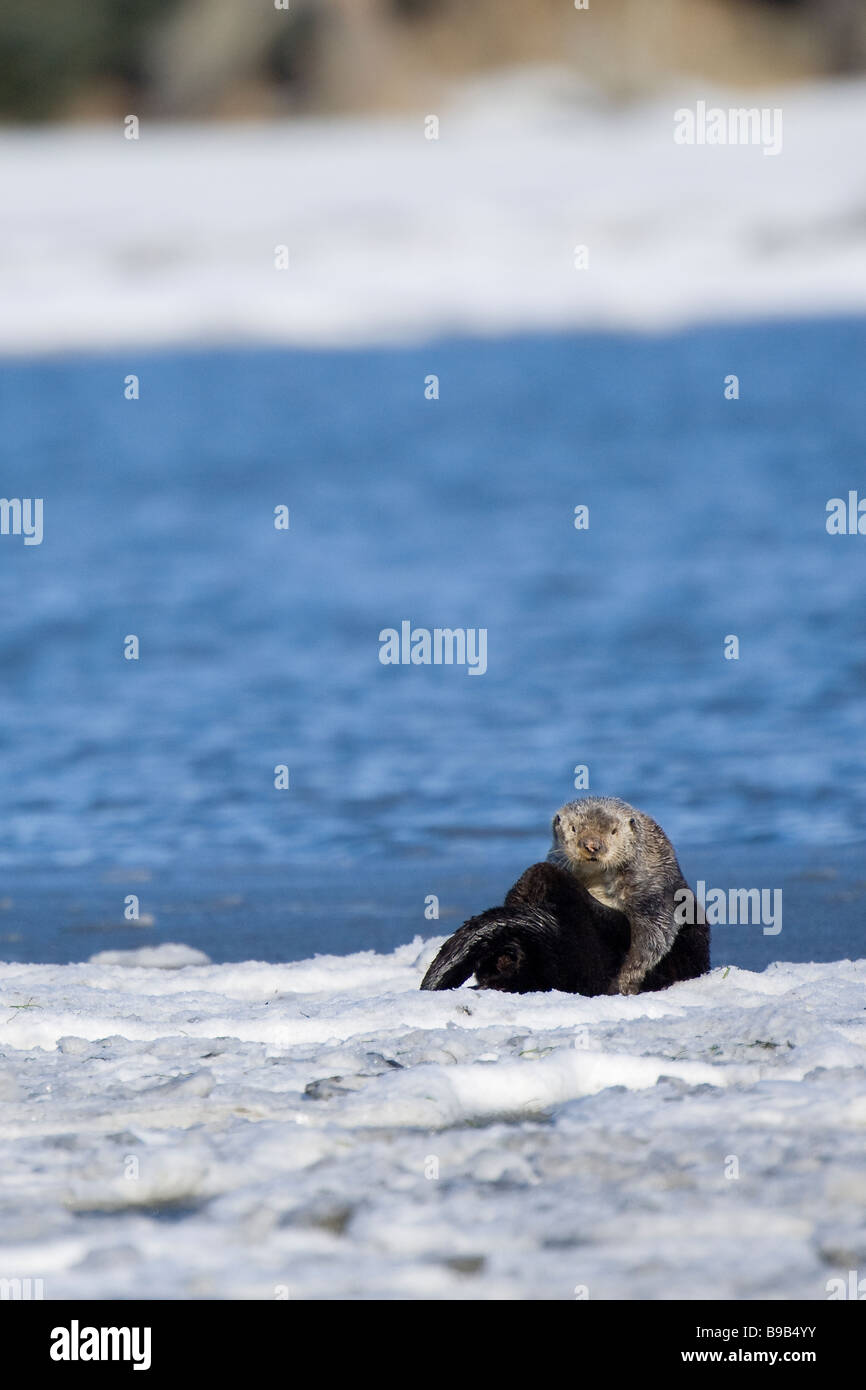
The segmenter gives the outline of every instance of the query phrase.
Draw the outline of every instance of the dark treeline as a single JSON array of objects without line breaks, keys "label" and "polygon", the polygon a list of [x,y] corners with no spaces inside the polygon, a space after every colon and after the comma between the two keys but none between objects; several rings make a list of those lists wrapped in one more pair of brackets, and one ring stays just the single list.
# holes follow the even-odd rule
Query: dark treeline
[{"label": "dark treeline", "polygon": [[592,0],[581,10],[562,0],[474,0],[469,8],[459,0],[87,0],[82,5],[62,0],[2,0],[0,7],[0,120],[25,121],[111,117],[129,111],[165,118],[213,118],[298,112],[404,109],[436,100],[444,86],[474,73],[520,63],[563,63],[625,98],[642,93],[674,71],[723,82],[785,82],[866,67],[866,8],[861,0],[609,0]]}]

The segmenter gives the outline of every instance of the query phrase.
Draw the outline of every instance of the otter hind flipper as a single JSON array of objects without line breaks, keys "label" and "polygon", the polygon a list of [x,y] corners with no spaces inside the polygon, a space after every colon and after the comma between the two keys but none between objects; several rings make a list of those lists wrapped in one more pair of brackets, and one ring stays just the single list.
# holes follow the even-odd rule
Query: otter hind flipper
[{"label": "otter hind flipper", "polygon": [[551,988],[544,958],[549,955],[559,929],[555,919],[542,910],[525,906],[521,909],[494,908],[468,920],[442,947],[421,981],[420,989],[435,990],[456,988],[474,973],[480,988],[520,993]]},{"label": "otter hind flipper", "polygon": [[504,934],[503,939],[484,951],[475,968],[475,974],[478,988],[498,990],[509,992],[526,992],[522,983],[527,977],[528,962],[526,952],[518,937],[513,931],[508,934]]},{"label": "otter hind flipper", "polygon": [[501,910],[493,909],[469,920],[452,935],[443,945],[426,972],[420,986],[421,990],[439,990],[456,988],[472,975],[483,958],[489,954],[502,925]]}]

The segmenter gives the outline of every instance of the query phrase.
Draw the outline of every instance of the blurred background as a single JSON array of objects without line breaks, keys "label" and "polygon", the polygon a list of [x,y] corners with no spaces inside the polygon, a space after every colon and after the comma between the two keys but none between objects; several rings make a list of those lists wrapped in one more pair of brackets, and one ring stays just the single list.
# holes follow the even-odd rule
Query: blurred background
[{"label": "blurred background", "polygon": [[[786,886],[784,937],[720,933],[716,948],[737,964],[861,954],[865,817],[863,538],[827,536],[826,501],[862,484],[866,431],[861,404],[866,325],[865,6],[844,1],[692,0],[573,5],[293,0],[289,10],[224,0],[94,0],[85,7],[6,0],[0,7],[0,153],[5,205],[0,237],[0,394],[5,496],[44,498],[44,543],[0,536],[0,805],[0,953],[19,959],[80,959],[102,948],[188,940],[218,960],[358,950],[448,931],[494,901],[547,848],[549,819],[587,765],[592,792],[622,795],[656,817],[675,840],[688,875],[721,886]],[[407,619],[418,627],[487,627],[489,672],[380,666],[378,633]],[[783,150],[674,145],[674,110],[698,102],[781,109]],[[140,895],[142,922],[123,920],[126,894]],[[722,659],[728,633],[741,637],[740,661]],[[590,530],[574,531],[575,505],[590,506]],[[290,507],[290,531],[273,529],[277,505]],[[123,659],[126,635],[140,638],[140,660]],[[274,789],[279,764],[290,767],[290,790]],[[440,898],[440,919],[423,916],[428,895]]]},{"label": "blurred background", "polygon": [[163,118],[242,118],[305,113],[399,111],[440,102],[454,80],[516,64],[562,63],[620,98],[647,95],[679,72],[737,85],[771,84],[862,70],[866,56],[866,13],[860,0],[598,0],[576,18],[571,0],[477,0],[468,9],[452,0],[291,0],[242,4],[235,0],[92,0],[80,7],[53,0],[35,7],[27,0],[4,0],[0,12],[0,114],[14,121],[111,118],[130,110]]}]

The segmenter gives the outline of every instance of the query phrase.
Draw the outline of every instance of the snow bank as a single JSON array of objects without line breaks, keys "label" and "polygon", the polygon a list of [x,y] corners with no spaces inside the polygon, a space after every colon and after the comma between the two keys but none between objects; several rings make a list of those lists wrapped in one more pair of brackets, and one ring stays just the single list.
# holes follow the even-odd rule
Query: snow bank
[{"label": "snow bank", "polygon": [[866,1091],[865,962],[775,966],[760,974],[724,969],[656,995],[591,999],[555,994],[518,997],[462,990],[428,995],[416,987],[438,943],[417,941],[383,957],[370,952],[288,964],[180,964],[176,951],[150,964],[113,963],[106,952],[83,965],[0,965],[0,1277],[44,1279],[46,1297],[285,1297],[571,1298],[584,1285],[592,1298],[825,1298],[827,1280],[866,1262]]},{"label": "snow bank", "polygon": [[[0,241],[0,352],[15,353],[70,348],[205,343],[341,344],[413,340],[450,332],[496,333],[605,326],[655,329],[701,320],[866,310],[866,230],[859,178],[866,84],[860,82],[771,93],[714,92],[703,85],[639,106],[614,108],[557,72],[507,74],[464,90],[440,116],[439,139],[425,139],[425,112],[403,122],[351,120],[175,128],[144,123],[139,141],[124,140],[122,127],[0,134],[5,209]],[[700,100],[726,108],[782,108],[782,150],[768,158],[760,145],[684,146],[673,143],[674,112]],[[575,246],[588,247],[589,269],[575,270]],[[274,269],[277,246],[288,246],[289,269]]]}]

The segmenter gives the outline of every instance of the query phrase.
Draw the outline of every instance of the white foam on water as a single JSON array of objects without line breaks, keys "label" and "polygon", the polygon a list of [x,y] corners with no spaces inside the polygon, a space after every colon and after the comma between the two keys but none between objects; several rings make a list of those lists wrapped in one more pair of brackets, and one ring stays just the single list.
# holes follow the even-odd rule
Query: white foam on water
[{"label": "white foam on water", "polygon": [[[320,345],[418,341],[448,333],[492,334],[605,327],[660,331],[690,322],[863,311],[866,307],[866,203],[861,175],[866,85],[861,81],[756,93],[714,91],[701,83],[636,105],[616,107],[555,71],[506,74],[459,90],[441,115],[439,140],[424,139],[424,114],[400,120],[314,120],[229,126],[167,126],[144,121],[138,142],[123,139],[123,128],[65,128],[0,134],[5,211],[0,236],[0,353],[150,345],[262,343]],[[725,108],[779,107],[783,114],[781,153],[767,157],[761,145],[685,146],[674,144],[674,112],[700,100]],[[574,269],[575,246],[589,248],[589,269]],[[275,247],[288,246],[289,270],[275,270]]]}]

